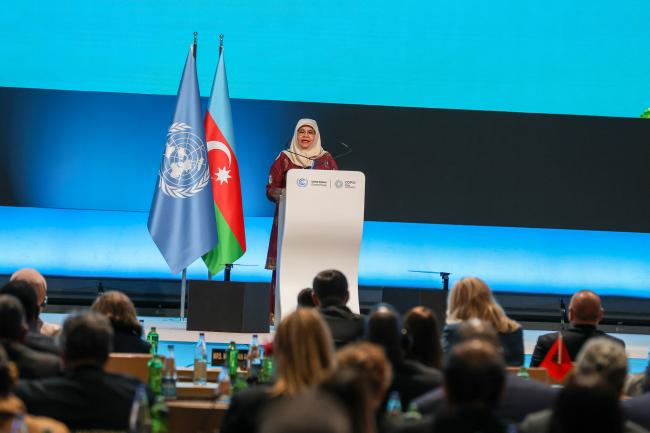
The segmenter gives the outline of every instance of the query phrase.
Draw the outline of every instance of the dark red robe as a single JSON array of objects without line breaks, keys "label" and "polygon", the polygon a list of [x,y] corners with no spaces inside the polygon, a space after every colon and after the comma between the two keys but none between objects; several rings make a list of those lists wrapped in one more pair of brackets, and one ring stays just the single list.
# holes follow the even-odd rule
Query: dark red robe
[{"label": "dark red robe", "polygon": [[[274,162],[271,168],[268,182],[266,188],[266,194],[269,200],[276,202],[274,217],[265,268],[275,270],[277,257],[278,218],[279,207],[273,195],[274,190],[286,188],[286,173],[291,169],[304,168],[294,164],[291,160],[285,153],[281,152]],[[313,169],[326,170],[338,170],[338,166],[329,152],[324,152],[324,154],[315,160]]]}]

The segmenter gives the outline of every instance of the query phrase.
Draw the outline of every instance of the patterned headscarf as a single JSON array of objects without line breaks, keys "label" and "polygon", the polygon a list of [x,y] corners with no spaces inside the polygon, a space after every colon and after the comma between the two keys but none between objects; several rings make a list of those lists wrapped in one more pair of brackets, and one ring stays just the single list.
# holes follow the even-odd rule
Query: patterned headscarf
[{"label": "patterned headscarf", "polygon": [[[308,158],[316,158],[320,156],[324,153],[321,143],[320,133],[316,121],[312,119],[300,119],[296,125],[289,150],[294,153],[283,151],[290,159],[294,164],[303,167],[311,167],[313,162],[314,161]],[[311,146],[307,149],[301,148],[298,142],[298,129],[303,126],[311,126],[315,131],[315,136]],[[296,153],[302,155],[302,156],[295,155]]]}]

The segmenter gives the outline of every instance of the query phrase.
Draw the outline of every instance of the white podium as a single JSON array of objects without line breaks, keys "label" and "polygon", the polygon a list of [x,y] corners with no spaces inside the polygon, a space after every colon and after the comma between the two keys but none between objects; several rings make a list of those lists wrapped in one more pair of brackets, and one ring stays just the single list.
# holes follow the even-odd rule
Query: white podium
[{"label": "white podium", "polygon": [[363,230],[365,187],[365,178],[364,173],[353,171],[311,170],[294,169],[287,172],[286,193],[280,202],[278,226],[278,251],[275,311],[276,323],[283,316],[295,310],[297,306],[297,295],[303,288],[310,287],[317,273],[326,269],[335,269],[341,271],[347,278],[350,295],[348,306],[354,312],[359,312],[358,288],[358,263]]}]

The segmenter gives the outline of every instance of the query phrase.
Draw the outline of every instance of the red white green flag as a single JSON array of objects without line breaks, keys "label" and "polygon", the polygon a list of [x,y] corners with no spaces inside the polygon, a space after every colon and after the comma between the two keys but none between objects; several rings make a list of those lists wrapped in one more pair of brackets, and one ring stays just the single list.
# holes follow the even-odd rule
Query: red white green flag
[{"label": "red white green flag", "polygon": [[245,253],[246,246],[240,177],[237,158],[235,152],[235,142],[223,50],[221,49],[217,68],[204,122],[213,195],[214,201],[219,242],[211,251],[204,255],[203,259],[211,273],[215,274],[224,269],[225,265],[233,263]]}]

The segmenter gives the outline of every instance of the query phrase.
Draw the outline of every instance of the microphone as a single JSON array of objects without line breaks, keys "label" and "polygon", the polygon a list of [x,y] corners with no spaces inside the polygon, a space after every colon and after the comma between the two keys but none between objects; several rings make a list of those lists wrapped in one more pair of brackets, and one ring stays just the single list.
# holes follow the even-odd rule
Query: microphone
[{"label": "microphone", "polygon": [[334,156],[332,157],[336,160],[348,155],[352,153],[352,151],[353,151],[351,146],[342,141],[337,142],[343,147],[346,149],[346,150],[341,153]]},{"label": "microphone", "polygon": [[562,331],[564,329],[566,314],[566,307],[564,303],[563,298],[560,298],[560,311],[561,327]]}]

